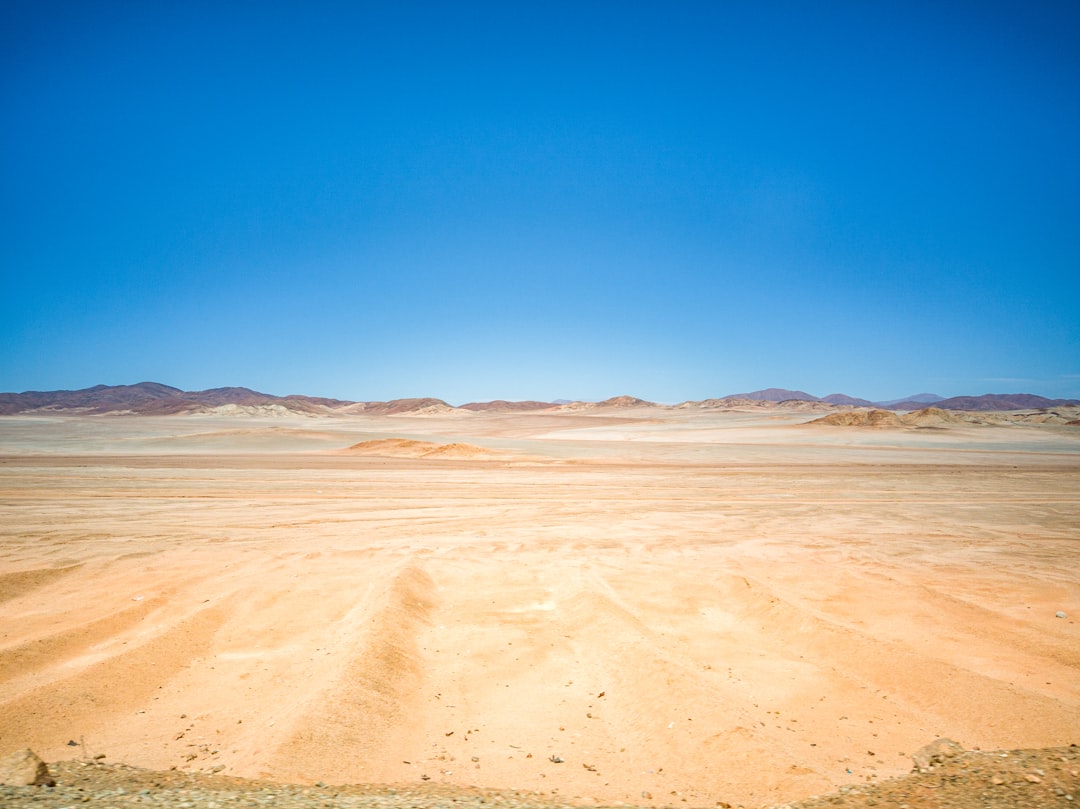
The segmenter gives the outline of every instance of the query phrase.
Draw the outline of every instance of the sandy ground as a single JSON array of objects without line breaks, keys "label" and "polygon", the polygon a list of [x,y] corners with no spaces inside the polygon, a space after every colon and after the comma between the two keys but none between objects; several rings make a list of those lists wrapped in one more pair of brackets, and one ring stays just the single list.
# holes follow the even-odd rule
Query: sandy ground
[{"label": "sandy ground", "polygon": [[28,745],[48,761],[102,753],[130,764],[302,782],[430,782],[541,791],[584,803],[768,805],[907,772],[912,752],[940,735],[986,749],[1080,744],[1080,428],[1042,425],[877,430],[806,425],[810,414],[696,412],[651,409],[602,414],[262,419],[186,417],[9,417],[0,419],[0,754]]}]

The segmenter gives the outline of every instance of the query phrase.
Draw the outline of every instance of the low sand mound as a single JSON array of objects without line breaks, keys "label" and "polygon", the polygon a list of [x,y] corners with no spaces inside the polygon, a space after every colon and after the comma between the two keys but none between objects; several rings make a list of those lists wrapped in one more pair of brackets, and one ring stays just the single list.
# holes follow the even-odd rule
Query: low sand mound
[{"label": "low sand mound", "polygon": [[452,443],[450,444],[440,445],[423,456],[425,457],[467,458],[486,457],[498,455],[497,451],[492,450],[466,443]]},{"label": "low sand mound", "polygon": [[342,451],[351,454],[378,455],[401,457],[420,457],[440,446],[438,443],[398,438],[386,438],[359,442]]},{"label": "low sand mound", "polygon": [[441,444],[433,442],[399,438],[388,438],[365,441],[355,444],[342,451],[353,454],[419,458],[423,457],[446,458],[475,458],[497,456],[500,452],[465,443],[457,443]]},{"label": "low sand mound", "polygon": [[890,411],[878,409],[870,410],[854,410],[832,413],[808,423],[836,426],[875,427],[902,427],[905,423],[896,414]]}]

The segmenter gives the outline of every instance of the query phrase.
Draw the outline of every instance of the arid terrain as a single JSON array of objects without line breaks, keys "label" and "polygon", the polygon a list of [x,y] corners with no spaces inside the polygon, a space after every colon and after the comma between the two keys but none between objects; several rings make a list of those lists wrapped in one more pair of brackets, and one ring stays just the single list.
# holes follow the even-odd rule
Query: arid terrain
[{"label": "arid terrain", "polygon": [[98,755],[133,766],[310,784],[425,784],[527,790],[582,804],[769,806],[907,773],[915,750],[941,736],[973,749],[1061,747],[1080,742],[1080,430],[1080,412],[880,417],[814,422],[830,411],[807,406],[666,408],[629,405],[521,411],[253,415],[249,412],[135,416],[49,414],[0,416],[0,755],[28,746],[49,762]]}]

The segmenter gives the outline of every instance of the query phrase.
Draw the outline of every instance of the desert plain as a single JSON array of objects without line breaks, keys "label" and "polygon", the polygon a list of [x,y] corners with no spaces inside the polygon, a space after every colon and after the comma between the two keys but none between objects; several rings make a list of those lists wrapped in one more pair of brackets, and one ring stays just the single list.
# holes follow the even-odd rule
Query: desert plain
[{"label": "desert plain", "polygon": [[46,415],[0,417],[0,753],[29,746],[48,761],[100,755],[143,768],[201,771],[298,783],[439,783],[535,791],[580,804],[768,806],[907,772],[916,749],[940,736],[983,749],[1057,746],[1080,742],[1080,427],[1033,418],[879,427],[809,424],[822,414],[781,407],[737,409],[643,407],[322,417],[223,412],[158,417]]}]

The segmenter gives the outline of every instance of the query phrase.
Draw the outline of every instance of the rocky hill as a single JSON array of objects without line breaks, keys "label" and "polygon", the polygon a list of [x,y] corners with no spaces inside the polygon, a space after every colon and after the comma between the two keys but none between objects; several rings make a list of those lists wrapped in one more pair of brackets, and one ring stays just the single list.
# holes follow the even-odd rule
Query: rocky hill
[{"label": "rocky hill", "polygon": [[109,386],[101,385],[79,390],[63,390],[46,392],[0,393],[0,415],[30,412],[73,411],[91,414],[118,414],[169,415],[183,413],[211,412],[219,408],[261,408],[274,407],[279,410],[312,415],[327,413],[350,403],[342,400],[297,395],[275,396],[240,387],[227,387],[196,391],[185,391],[155,382],[144,382],[132,385]]},{"label": "rocky hill", "polygon": [[516,401],[495,400],[487,402],[472,402],[461,405],[459,409],[481,412],[520,412],[552,409],[563,403],[531,401]]},{"label": "rocky hill", "polygon": [[721,398],[730,399],[742,399],[754,401],[771,401],[775,402],[795,400],[804,401],[820,401],[819,397],[799,390],[791,390],[779,388],[769,388],[747,393],[733,393]]},{"label": "rocky hill", "polygon": [[934,394],[923,393],[895,400],[873,402],[868,400],[839,393],[819,398],[803,391],[773,388],[748,393],[732,394],[724,398],[728,400],[742,400],[775,402],[788,401],[806,401],[823,402],[842,406],[873,407],[890,410],[913,411],[925,408],[929,405],[946,410],[1001,411],[1023,410],[1078,405],[1080,400],[1075,399],[1052,399],[1028,393],[1004,394],[985,394],[977,396],[962,396],[943,398]]}]

